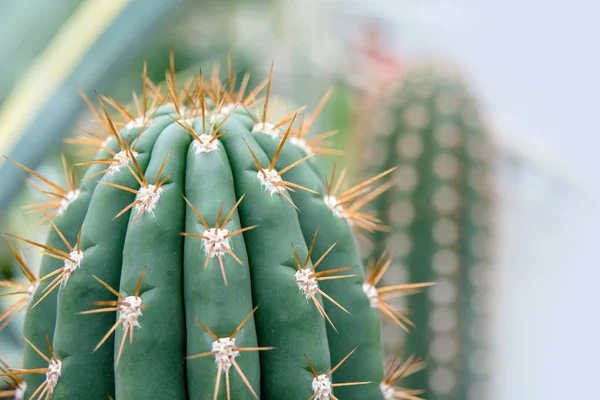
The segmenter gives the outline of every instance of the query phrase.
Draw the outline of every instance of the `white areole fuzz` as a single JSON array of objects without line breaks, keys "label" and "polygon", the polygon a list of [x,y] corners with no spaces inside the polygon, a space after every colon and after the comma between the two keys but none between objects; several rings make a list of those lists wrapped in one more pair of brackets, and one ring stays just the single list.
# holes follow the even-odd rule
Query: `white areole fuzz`
[{"label": "white areole fuzz", "polygon": [[39,281],[35,281],[29,285],[26,290],[27,295],[26,299],[27,309],[31,305],[40,282]]},{"label": "white areole fuzz", "polygon": [[127,123],[125,127],[129,129],[134,128],[139,128],[143,127],[145,123],[146,123],[146,127],[152,123],[151,119],[146,122],[144,117],[145,116],[139,116],[133,120],[131,120]]},{"label": "white areole fuzz", "polygon": [[324,373],[314,378],[312,382],[312,387],[314,398],[316,400],[330,400],[332,393],[332,384],[328,377]]},{"label": "white areole fuzz", "polygon": [[45,383],[47,389],[46,392],[51,395],[53,392],[57,384],[62,372],[62,363],[60,360],[52,359],[48,367],[48,372],[46,372],[46,376]]},{"label": "white areole fuzz", "polygon": [[119,305],[119,320],[122,320],[124,325],[126,325],[131,330],[136,327],[139,328],[140,326],[138,319],[143,315],[141,311],[142,299],[137,296],[127,296],[123,301],[124,304]]},{"label": "white areole fuzz", "polygon": [[136,211],[150,213],[154,216],[154,210],[158,202],[163,191],[163,187],[157,187],[154,185],[150,184],[142,187],[138,190],[137,197]]},{"label": "white areole fuzz", "polygon": [[108,135],[104,140],[101,145],[102,147],[107,148],[111,142],[113,137],[112,135]]},{"label": "white areole fuzz", "polygon": [[376,288],[372,285],[368,283],[363,283],[363,291],[369,299],[371,309],[372,308],[378,308],[379,296],[379,295]]},{"label": "white areole fuzz", "polygon": [[284,192],[285,188],[281,183],[284,181],[275,169],[267,169],[265,170],[258,171],[257,176],[262,185],[267,189],[272,196],[277,193],[281,193]]},{"label": "white areole fuzz", "polygon": [[395,399],[394,392],[394,388],[390,385],[382,381],[380,384],[380,389],[383,396],[385,400],[393,400]]},{"label": "white areole fuzz", "polygon": [[281,135],[281,131],[277,128],[276,129],[275,124],[268,122],[259,122],[253,126],[252,133],[264,133],[271,136],[275,138],[280,136]]},{"label": "white areole fuzz", "polygon": [[14,399],[17,400],[24,400],[25,398],[25,394],[27,387],[27,382],[23,381],[19,383],[15,389],[14,395]]},{"label": "white areole fuzz", "polygon": [[305,295],[308,300],[311,296],[315,296],[318,289],[318,282],[316,277],[310,277],[315,273],[310,269],[306,268],[302,268],[295,272],[295,278],[300,291]]},{"label": "white areole fuzz", "polygon": [[80,194],[80,190],[73,190],[75,191],[70,191],[60,200],[60,204],[58,209],[57,212],[57,216],[59,216],[63,214],[67,209],[70,205],[72,203],[77,199]]},{"label": "white areole fuzz", "polygon": [[211,228],[204,231],[202,236],[208,238],[203,240],[204,251],[212,257],[220,257],[232,250],[231,249],[230,238],[228,237],[229,231],[226,229],[215,228]]},{"label": "white areole fuzz", "polygon": [[65,259],[63,269],[64,269],[63,274],[64,278],[63,279],[63,284],[66,284],[70,277],[73,272],[79,268],[84,256],[83,251],[75,250],[69,253],[69,258]]},{"label": "white areole fuzz", "polygon": [[336,197],[331,195],[325,195],[324,200],[325,204],[330,208],[334,215],[338,217],[346,220],[350,223],[349,215]]},{"label": "white areole fuzz", "polygon": [[218,150],[218,140],[214,139],[212,135],[204,134],[200,134],[198,138],[194,140],[192,145],[195,151],[195,155],[199,155],[201,153],[209,153],[213,151]]},{"label": "white areole fuzz", "polygon": [[223,337],[225,338],[220,338],[212,343],[212,351],[215,355],[215,363],[226,371],[230,369],[234,361],[240,354],[236,346],[236,339],[229,337]]},{"label": "white areole fuzz", "polygon": [[290,135],[289,139],[288,139],[290,143],[294,144],[297,147],[305,151],[307,155],[312,155],[315,153],[312,149],[308,144],[303,138],[295,137]]},{"label": "white areole fuzz", "polygon": [[226,115],[238,108],[239,104],[235,104],[231,103],[223,106],[222,107],[220,111],[220,112],[222,115]]},{"label": "white areole fuzz", "polygon": [[[123,150],[118,153],[113,157],[114,161],[110,165],[107,172],[109,176],[119,171],[123,168],[126,163],[130,161],[130,157],[127,151]],[[132,155],[137,158],[138,153],[134,151],[130,151],[134,154]]]}]

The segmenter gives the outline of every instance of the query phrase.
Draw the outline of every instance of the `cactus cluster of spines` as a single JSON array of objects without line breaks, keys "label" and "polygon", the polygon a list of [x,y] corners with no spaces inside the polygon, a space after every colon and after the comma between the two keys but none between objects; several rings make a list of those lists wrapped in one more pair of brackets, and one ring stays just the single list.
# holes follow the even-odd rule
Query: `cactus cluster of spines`
[{"label": "cactus cluster of spines", "polygon": [[385,247],[397,255],[389,278],[416,281],[435,281],[439,283],[425,295],[407,299],[416,327],[406,338],[400,330],[396,336],[388,335],[389,345],[427,356],[427,370],[410,378],[410,383],[426,389],[430,399],[485,398],[480,384],[486,368],[481,362],[486,343],[481,331],[486,311],[485,304],[487,287],[484,281],[490,270],[489,238],[490,232],[489,218],[492,197],[489,185],[489,172],[492,161],[490,139],[482,124],[476,102],[465,83],[455,69],[448,69],[438,64],[428,64],[410,67],[395,87],[387,93],[374,116],[370,135],[361,135],[365,138],[362,155],[366,173],[373,174],[398,164],[396,184],[375,202],[376,216],[391,228],[388,232],[378,231],[373,237],[373,258]]},{"label": "cactus cluster of spines", "polygon": [[[109,98],[98,96],[99,111],[87,100],[108,136],[90,132],[69,142],[98,150],[78,188],[67,164],[68,191],[28,170],[50,189],[40,188],[51,200],[34,208],[51,226],[46,244],[14,236],[44,255],[37,279],[14,251],[30,284],[18,289],[22,295],[13,311],[27,308],[24,330],[27,346],[22,369],[6,368],[1,375],[10,380],[15,398],[62,399],[230,398],[351,399],[417,399],[418,391],[395,387],[396,382],[422,365],[411,357],[404,363],[395,358],[385,372],[379,311],[399,323],[407,318],[385,300],[417,286],[405,285],[375,288],[390,263],[379,264],[366,281],[354,234],[354,230],[378,231],[380,222],[363,208],[391,186],[377,183],[392,172],[393,168],[342,192],[344,173],[325,180],[311,156],[332,151],[321,147],[330,132],[305,141],[305,135],[325,102],[299,127],[293,127],[299,110],[274,123],[268,112],[272,75],[246,96],[247,76],[236,93],[231,66],[228,84],[221,83],[216,72],[207,82],[200,74],[177,91],[173,69],[166,76],[166,94],[145,76],[141,99],[134,95],[135,115]],[[124,118],[118,123],[105,106],[110,105]],[[266,86],[265,99],[257,98]]]}]

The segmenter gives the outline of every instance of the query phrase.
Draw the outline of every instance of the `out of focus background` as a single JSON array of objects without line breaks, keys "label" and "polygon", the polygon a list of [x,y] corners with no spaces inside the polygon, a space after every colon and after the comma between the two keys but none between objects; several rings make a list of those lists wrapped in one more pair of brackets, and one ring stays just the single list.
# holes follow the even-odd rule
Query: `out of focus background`
[{"label": "out of focus background", "polygon": [[[77,90],[93,97],[95,89],[127,105],[134,90],[140,90],[143,59],[147,60],[149,78],[160,83],[169,64],[169,51],[174,50],[177,74],[211,70],[217,60],[224,77],[229,53],[236,73],[251,72],[253,85],[265,78],[273,61],[275,68],[273,91],[293,109],[307,103],[312,110],[331,86],[335,89],[317,123],[316,133],[339,128],[335,143],[347,153],[340,160],[357,178],[367,166],[372,170],[423,154],[435,162],[444,145],[432,140],[447,118],[435,95],[447,92],[459,103],[446,107],[462,113],[466,135],[483,138],[494,149],[474,157],[472,147],[454,155],[466,168],[486,176],[485,189],[465,189],[465,195],[480,199],[485,194],[488,225],[483,228],[464,222],[468,229],[486,231],[485,271],[476,269],[478,251],[467,250],[459,269],[450,276],[436,267],[434,251],[444,250],[442,239],[418,265],[408,255],[400,275],[409,282],[420,276],[414,269],[434,271],[425,276],[448,280],[446,289],[416,296],[410,305],[426,327],[418,334],[428,342],[415,345],[429,364],[423,379],[411,382],[427,390],[426,399],[535,399],[596,398],[596,366],[600,353],[595,305],[600,304],[596,237],[600,219],[598,172],[600,139],[597,131],[600,58],[594,55],[599,29],[591,2],[424,0],[260,0],[250,1],[228,0],[25,0],[3,4],[0,25],[0,152],[52,179],[64,183],[60,152],[75,162],[82,157],[62,140],[77,134],[92,117]],[[24,183],[25,174],[4,159],[0,163],[0,228],[38,241],[46,234],[33,225],[40,216],[23,214],[22,206],[40,200],[40,194]],[[449,161],[438,175],[417,162],[412,167],[418,176],[417,191],[410,199],[414,213],[428,200],[417,193],[434,193],[453,164]],[[15,345],[2,347],[6,357],[17,357],[20,342],[18,316],[1,339]],[[3,240],[0,246],[0,264],[6,278],[18,271]],[[396,221],[403,209],[389,196],[378,211]],[[390,333],[386,341],[391,347],[413,345],[399,333]],[[425,109],[420,117],[411,111],[410,103]],[[417,144],[409,137],[415,130],[424,134]],[[413,253],[418,250],[418,236],[411,239]],[[28,251],[27,258],[35,266],[36,255]],[[399,153],[382,153],[386,146]],[[412,174],[398,176],[407,183]],[[477,111],[476,124],[468,116]],[[332,157],[322,163],[331,166]]]}]

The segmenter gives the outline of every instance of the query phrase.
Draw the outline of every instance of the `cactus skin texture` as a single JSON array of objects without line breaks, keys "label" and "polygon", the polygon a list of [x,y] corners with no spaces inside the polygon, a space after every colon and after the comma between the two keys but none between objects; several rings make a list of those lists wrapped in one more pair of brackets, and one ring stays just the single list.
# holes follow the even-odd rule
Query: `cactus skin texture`
[{"label": "cactus skin texture", "polygon": [[489,244],[492,200],[489,186],[490,170],[493,160],[493,145],[483,126],[476,102],[458,73],[437,62],[426,62],[409,68],[397,86],[389,91],[373,116],[370,134],[365,137],[362,158],[367,174],[374,174],[396,164],[395,186],[372,203],[378,217],[390,228],[389,232],[376,232],[373,242],[395,253],[395,279],[406,279],[407,275],[411,281],[433,281],[439,283],[424,296],[412,296],[406,300],[411,319],[416,325],[405,338],[402,331],[386,335],[386,347],[403,347],[405,352],[426,355],[427,365],[425,371],[408,379],[410,385],[426,389],[427,399],[486,399],[484,386],[486,337],[484,332],[487,294],[486,280],[490,272]]},{"label": "cactus skin texture", "polygon": [[[44,254],[38,280],[29,271],[22,257],[18,260],[34,288],[28,297],[24,331],[27,346],[22,369],[6,369],[0,376],[8,377],[15,386],[26,384],[24,398],[61,400],[74,399],[319,399],[394,399],[405,390],[392,386],[415,366],[414,357],[384,369],[380,311],[364,291],[365,274],[354,233],[354,229],[378,230],[379,222],[360,210],[390,186],[385,181],[392,168],[343,193],[335,172],[328,180],[311,157],[328,151],[319,145],[330,133],[304,140],[322,105],[297,127],[297,112],[271,123],[269,100],[272,76],[246,95],[246,77],[236,93],[233,75],[226,84],[199,76],[178,93],[172,68],[162,89],[148,80],[145,72],[143,95],[134,98],[136,109],[133,113],[106,97],[98,97],[99,109],[86,99],[108,136],[89,132],[71,142],[96,152],[79,187],[65,162],[69,189],[61,188],[21,165],[48,186],[49,203],[33,206],[34,211],[43,211],[52,228],[45,244],[14,236]],[[112,107],[120,113],[119,121],[106,110]],[[267,88],[260,106],[256,95]]]}]

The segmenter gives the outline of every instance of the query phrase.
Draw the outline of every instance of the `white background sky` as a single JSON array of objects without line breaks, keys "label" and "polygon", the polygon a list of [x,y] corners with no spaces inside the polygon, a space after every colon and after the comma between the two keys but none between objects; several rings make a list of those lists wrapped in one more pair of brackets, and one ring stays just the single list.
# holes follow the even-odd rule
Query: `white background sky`
[{"label": "white background sky", "polygon": [[404,48],[417,51],[428,50],[448,54],[469,70],[479,87],[494,121],[503,128],[502,135],[518,138],[520,142],[529,143],[529,152],[547,154],[554,165],[588,184],[590,190],[599,191],[596,176],[600,162],[596,149],[600,143],[598,128],[600,81],[600,58],[597,54],[597,39],[600,35],[598,20],[599,6],[590,0],[556,1],[530,0],[408,0],[369,1],[371,8],[383,10],[398,22],[397,43]]}]

